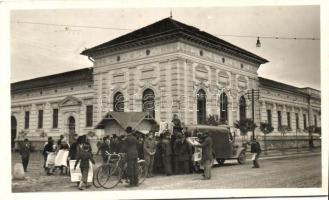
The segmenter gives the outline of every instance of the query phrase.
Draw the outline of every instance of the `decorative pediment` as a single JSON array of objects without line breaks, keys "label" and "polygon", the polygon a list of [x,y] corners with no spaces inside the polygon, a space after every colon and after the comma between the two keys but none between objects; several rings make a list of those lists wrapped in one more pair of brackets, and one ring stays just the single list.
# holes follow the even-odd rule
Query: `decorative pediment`
[{"label": "decorative pediment", "polygon": [[141,79],[150,79],[155,78],[155,67],[153,66],[154,67],[150,66],[146,66],[142,68],[141,71]]},{"label": "decorative pediment", "polygon": [[196,77],[199,80],[208,80],[208,70],[205,66],[201,65],[197,65],[195,69]]},{"label": "decorative pediment", "polygon": [[61,107],[70,106],[80,106],[82,102],[77,98],[72,96],[68,96],[63,100],[59,103],[60,108]]},{"label": "decorative pediment", "polygon": [[218,83],[223,86],[225,86],[229,85],[229,76],[226,72],[222,71],[218,73]]},{"label": "decorative pediment", "polygon": [[118,71],[114,73],[112,77],[113,83],[121,83],[125,82],[125,73],[121,71]]},{"label": "decorative pediment", "polygon": [[243,76],[239,76],[238,79],[238,88],[241,89],[246,89],[247,87],[247,81],[245,77]]}]

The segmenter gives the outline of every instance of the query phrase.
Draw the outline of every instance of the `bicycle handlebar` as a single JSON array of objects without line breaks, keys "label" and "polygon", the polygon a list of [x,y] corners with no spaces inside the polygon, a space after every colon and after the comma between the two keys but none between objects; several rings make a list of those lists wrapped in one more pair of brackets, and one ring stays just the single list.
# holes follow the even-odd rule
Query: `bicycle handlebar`
[{"label": "bicycle handlebar", "polygon": [[110,158],[108,158],[110,161],[112,156],[113,157],[117,156],[119,159],[120,161],[125,154],[123,153],[112,153],[112,154],[107,151],[105,151],[105,154]]}]

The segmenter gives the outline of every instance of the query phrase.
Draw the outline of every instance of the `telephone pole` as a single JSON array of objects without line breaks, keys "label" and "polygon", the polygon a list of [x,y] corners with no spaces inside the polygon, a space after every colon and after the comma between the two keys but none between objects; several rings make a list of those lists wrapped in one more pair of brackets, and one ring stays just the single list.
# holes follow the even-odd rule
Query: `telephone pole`
[{"label": "telephone pole", "polygon": [[[252,121],[253,125],[255,124],[254,119],[254,105],[255,101],[259,99],[259,89],[250,89],[252,90],[248,90],[247,95],[249,100],[251,100],[252,106]],[[252,131],[252,138],[255,139],[255,128],[253,128]]]}]

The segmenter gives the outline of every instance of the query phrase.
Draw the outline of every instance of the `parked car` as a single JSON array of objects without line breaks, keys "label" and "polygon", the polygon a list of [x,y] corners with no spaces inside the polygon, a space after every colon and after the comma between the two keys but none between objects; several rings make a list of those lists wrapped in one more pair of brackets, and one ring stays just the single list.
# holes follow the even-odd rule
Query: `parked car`
[{"label": "parked car", "polygon": [[240,145],[235,143],[231,133],[228,126],[217,126],[197,125],[192,126],[187,126],[188,142],[194,146],[194,153],[192,157],[192,161],[196,168],[201,165],[200,164],[202,152],[201,148],[195,146],[198,142],[199,144],[198,133],[202,133],[207,132],[213,141],[213,156],[219,165],[224,165],[225,160],[229,160],[236,159],[239,164],[245,163],[246,159],[246,148]]}]

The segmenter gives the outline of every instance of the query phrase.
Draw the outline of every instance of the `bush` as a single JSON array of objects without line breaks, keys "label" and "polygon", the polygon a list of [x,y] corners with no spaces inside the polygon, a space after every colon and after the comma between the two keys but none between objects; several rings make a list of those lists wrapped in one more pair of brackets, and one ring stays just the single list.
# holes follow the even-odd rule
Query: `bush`
[{"label": "bush", "polygon": [[260,129],[265,135],[270,133],[273,132],[274,129],[271,123],[263,122],[261,122],[260,125]]},{"label": "bush", "polygon": [[234,123],[234,127],[240,130],[241,135],[244,136],[250,131],[252,131],[257,127],[255,123],[250,119],[245,119],[237,121]]}]

